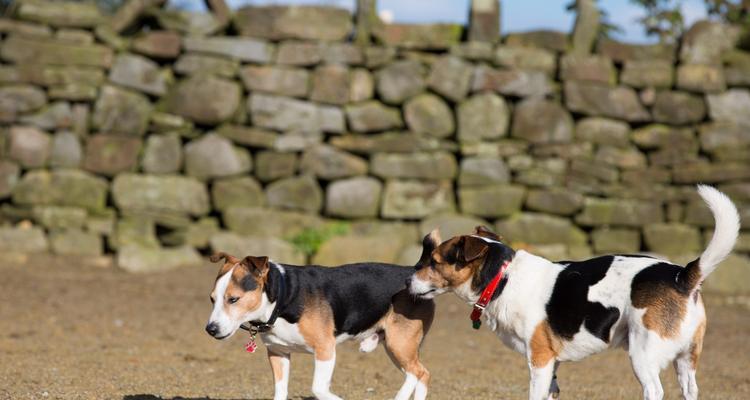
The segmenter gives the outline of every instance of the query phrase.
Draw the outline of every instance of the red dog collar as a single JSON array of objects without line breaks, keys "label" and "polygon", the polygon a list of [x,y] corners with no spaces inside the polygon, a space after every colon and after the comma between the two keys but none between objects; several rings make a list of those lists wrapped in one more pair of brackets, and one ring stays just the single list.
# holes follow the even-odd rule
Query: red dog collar
[{"label": "red dog collar", "polygon": [[511,260],[507,260],[502,265],[497,274],[483,291],[478,301],[474,305],[474,307],[470,317],[474,329],[479,329],[481,325],[481,317],[484,310],[491,300],[499,284],[502,279]]}]

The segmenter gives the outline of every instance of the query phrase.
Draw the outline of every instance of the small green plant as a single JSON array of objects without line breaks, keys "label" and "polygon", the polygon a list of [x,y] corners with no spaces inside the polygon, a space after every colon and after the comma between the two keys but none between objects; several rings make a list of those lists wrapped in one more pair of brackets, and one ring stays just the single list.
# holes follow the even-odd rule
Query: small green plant
[{"label": "small green plant", "polygon": [[318,228],[306,228],[289,239],[289,240],[294,246],[307,255],[311,256],[315,254],[323,243],[335,236],[343,235],[349,232],[350,227],[348,223],[344,222],[332,222]]}]

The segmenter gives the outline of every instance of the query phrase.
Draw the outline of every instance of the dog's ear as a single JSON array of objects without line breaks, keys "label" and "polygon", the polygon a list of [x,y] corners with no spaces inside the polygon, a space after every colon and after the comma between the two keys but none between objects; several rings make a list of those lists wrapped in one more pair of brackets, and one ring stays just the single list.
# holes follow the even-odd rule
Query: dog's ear
[{"label": "dog's ear", "polygon": [[428,234],[424,237],[422,242],[423,250],[419,260],[416,266],[423,266],[428,263],[432,253],[439,245],[441,243],[441,239],[440,234],[438,229],[434,229]]},{"label": "dog's ear", "polygon": [[268,257],[264,256],[260,257],[247,256],[239,263],[247,268],[250,273],[259,278],[264,277],[267,273],[269,269],[268,261]]},{"label": "dog's ear", "polygon": [[476,226],[473,233],[474,235],[484,237],[493,240],[498,241],[502,241],[502,237],[496,234],[483,225],[479,225],[477,226]]},{"label": "dog's ear", "polygon": [[477,259],[486,254],[489,248],[488,243],[482,239],[472,236],[464,236],[462,246],[462,255],[463,261],[467,262],[467,263]]},{"label": "dog's ear", "polygon": [[239,259],[231,255],[224,252],[219,252],[210,256],[209,259],[213,264],[222,260],[229,263],[236,263],[240,261]]}]

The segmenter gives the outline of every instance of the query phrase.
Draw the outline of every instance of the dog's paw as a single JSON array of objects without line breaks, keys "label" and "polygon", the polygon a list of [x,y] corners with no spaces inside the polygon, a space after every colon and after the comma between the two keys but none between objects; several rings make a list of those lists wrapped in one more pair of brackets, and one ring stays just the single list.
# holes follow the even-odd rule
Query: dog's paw
[{"label": "dog's paw", "polygon": [[554,392],[549,394],[548,400],[558,400],[560,397],[560,392]]},{"label": "dog's paw", "polygon": [[364,339],[360,342],[360,346],[359,348],[360,352],[367,353],[374,351],[378,345],[379,341],[379,335],[376,333]]}]

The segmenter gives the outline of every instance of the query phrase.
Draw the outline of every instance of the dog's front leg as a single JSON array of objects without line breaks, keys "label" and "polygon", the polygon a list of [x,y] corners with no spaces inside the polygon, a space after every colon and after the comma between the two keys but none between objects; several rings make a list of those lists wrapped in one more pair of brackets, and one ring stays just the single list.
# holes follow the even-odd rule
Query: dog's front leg
[{"label": "dog's front leg", "polygon": [[286,400],[288,396],[288,387],[290,372],[290,354],[279,351],[270,347],[267,350],[268,359],[272,369],[275,384],[274,389],[274,400]]},{"label": "dog's front leg", "polygon": [[319,400],[342,400],[341,398],[330,392],[330,386],[335,365],[335,341],[314,350],[315,364],[312,390],[315,397]]},{"label": "dog's front leg", "polygon": [[546,365],[540,366],[535,365],[533,362],[529,362],[530,374],[530,383],[529,400],[546,400],[549,398],[551,385],[553,379],[555,362],[551,359]]}]

